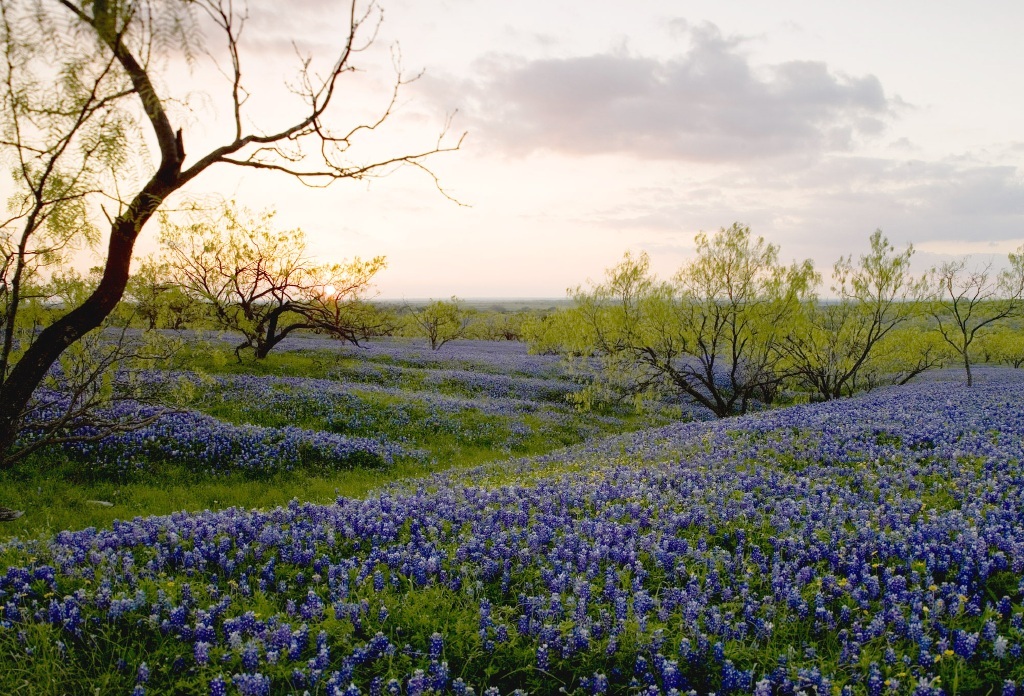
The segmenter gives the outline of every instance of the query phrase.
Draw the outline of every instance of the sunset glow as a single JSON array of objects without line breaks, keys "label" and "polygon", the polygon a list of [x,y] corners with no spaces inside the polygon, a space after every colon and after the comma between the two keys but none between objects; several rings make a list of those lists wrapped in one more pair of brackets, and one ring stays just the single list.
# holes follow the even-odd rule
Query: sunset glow
[{"label": "sunset glow", "polygon": [[[915,266],[922,270],[956,253],[1015,248],[1024,240],[1024,92],[1017,85],[1024,63],[1016,30],[1024,24],[1024,8],[1010,2],[944,9],[927,2],[828,5],[797,0],[763,7],[733,2],[563,3],[388,0],[376,43],[357,60],[362,70],[347,78],[340,123],[371,119],[388,100],[399,54],[405,76],[424,75],[402,89],[394,116],[378,130],[359,134],[352,157],[432,146],[450,117],[449,137],[467,134],[460,151],[437,156],[428,163],[451,200],[438,193],[431,178],[409,166],[383,178],[310,189],[284,177],[223,168],[194,183],[192,193],[232,196],[256,208],[273,205],[282,225],[304,227],[318,255],[330,260],[384,254],[389,267],[376,278],[381,297],[562,297],[566,288],[598,276],[627,250],[650,252],[655,269],[667,276],[692,253],[694,234],[741,222],[780,246],[784,258],[812,258],[825,270],[841,255],[863,253],[870,233],[880,227],[896,245],[916,244]],[[307,0],[287,7],[253,3],[245,31],[244,74],[252,96],[246,107],[254,123],[270,123],[288,95],[280,89],[298,65],[292,43],[325,63],[336,53],[342,16],[337,3]],[[217,98],[230,86],[206,73],[191,86],[210,99],[193,98],[196,110],[184,118],[188,152],[228,129]]]}]

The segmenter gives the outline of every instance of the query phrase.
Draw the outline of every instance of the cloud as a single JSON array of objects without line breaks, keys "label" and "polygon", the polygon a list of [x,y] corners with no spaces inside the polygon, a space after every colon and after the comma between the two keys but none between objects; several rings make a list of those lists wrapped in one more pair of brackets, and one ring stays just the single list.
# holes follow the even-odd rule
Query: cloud
[{"label": "cloud", "polygon": [[[293,0],[288,3],[261,3],[257,11],[246,13],[242,42],[251,50],[293,61],[297,58],[296,53],[323,56],[325,60],[334,60],[341,52],[349,29],[347,9],[330,0]],[[361,35],[365,39],[377,31],[381,18],[380,11],[372,12],[365,15],[356,15],[356,20],[361,21]]]},{"label": "cloud", "polygon": [[[595,227],[617,230],[626,239],[641,239],[646,248],[665,246],[677,248],[677,253],[688,253],[694,231],[713,230],[737,220],[751,225],[754,231],[781,245],[783,258],[813,256],[821,269],[826,269],[840,254],[861,253],[871,232],[880,227],[897,246],[910,242],[923,251],[962,249],[959,253],[1016,248],[1024,234],[1024,172],[1020,168],[989,164],[968,156],[949,157],[935,162],[828,155],[806,169],[787,171],[768,161],[731,169],[717,175],[676,184],[668,193],[653,186],[633,186],[627,195],[596,210],[588,221]],[[922,254],[921,263],[927,265],[936,259]]]},{"label": "cloud", "polygon": [[873,226],[896,226],[912,232],[912,238],[918,240],[972,240],[981,238],[999,240],[1019,237],[1024,229],[1024,173],[1016,167],[991,164],[970,156],[955,156],[936,161],[886,159],[861,157],[832,157],[823,159],[819,164],[785,178],[778,186],[802,192],[811,205],[826,214],[831,208],[838,217],[855,216],[861,219],[874,218]]},{"label": "cloud", "polygon": [[689,50],[664,60],[616,52],[564,58],[525,59],[492,55],[478,62],[478,76],[462,81],[428,77],[432,95],[443,104],[459,104],[471,127],[514,155],[544,150],[573,154],[621,153],[644,159],[677,159],[714,162],[757,159],[850,150],[858,137],[872,137],[883,131],[895,108],[875,76],[853,77],[832,72],[825,63],[813,61],[795,61],[757,68],[741,51],[741,40],[723,37],[713,25],[685,26]]}]

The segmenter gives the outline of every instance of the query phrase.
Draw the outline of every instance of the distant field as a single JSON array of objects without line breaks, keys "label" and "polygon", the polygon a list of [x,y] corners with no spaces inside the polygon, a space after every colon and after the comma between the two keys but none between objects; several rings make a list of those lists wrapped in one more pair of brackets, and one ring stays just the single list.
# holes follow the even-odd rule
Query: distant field
[{"label": "distant field", "polygon": [[[572,300],[563,296],[550,298],[460,298],[460,303],[467,308],[482,311],[510,312],[540,310],[550,310],[564,308],[572,306]],[[376,302],[381,305],[395,307],[419,307],[431,302],[430,298],[414,298],[410,299],[382,299]]]}]

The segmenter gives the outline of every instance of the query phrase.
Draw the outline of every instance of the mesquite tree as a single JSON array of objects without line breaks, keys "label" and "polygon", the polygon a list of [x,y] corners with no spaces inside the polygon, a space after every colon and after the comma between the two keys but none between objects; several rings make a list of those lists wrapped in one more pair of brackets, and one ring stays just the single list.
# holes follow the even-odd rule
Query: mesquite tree
[{"label": "mesquite tree", "polygon": [[966,258],[948,262],[932,269],[929,278],[932,293],[930,312],[943,339],[956,354],[965,370],[967,387],[973,386],[972,351],[977,339],[1011,318],[1020,315],[1024,309],[1024,247],[1008,255],[1009,267],[997,272],[990,263],[970,268]]},{"label": "mesquite tree", "polygon": [[559,349],[570,355],[595,378],[590,388],[577,395],[586,407],[588,399],[602,400],[615,395],[642,399],[670,392],[702,405],[720,418],[746,412],[754,399],[770,403],[783,380],[781,341],[815,277],[810,260],[786,266],[779,262],[777,247],[752,236],[748,227],[736,224],[713,235],[699,234],[696,239],[697,255],[680,269],[670,282],[660,282],[650,274],[647,254],[635,258],[627,254],[622,263],[607,272],[606,282],[572,292],[574,305],[563,325]]},{"label": "mesquite tree", "polygon": [[469,315],[459,302],[458,298],[453,296],[450,301],[432,300],[426,305],[411,312],[410,317],[416,333],[426,338],[432,350],[436,351],[449,342],[466,336],[469,330],[470,320]]},{"label": "mesquite tree", "polygon": [[[343,79],[355,70],[354,58],[373,41],[380,15],[375,6],[354,2],[346,7],[346,28],[337,53],[325,64],[304,56],[280,103],[282,111],[295,104],[291,113],[262,114],[251,109],[240,44],[245,17],[231,0],[0,0],[0,156],[14,176],[7,220],[0,220],[0,452],[8,452],[16,440],[35,390],[63,353],[104,322],[123,296],[137,239],[167,198],[212,168],[231,166],[289,175],[311,185],[384,174],[405,163],[426,171],[425,159],[436,153],[457,149],[462,141],[443,134],[420,151],[400,152],[361,162],[351,160],[350,146],[361,136],[373,134],[392,114],[399,88],[408,81],[400,72],[375,119],[342,125],[332,117],[342,97]],[[72,251],[101,238],[100,213],[108,239],[99,283],[80,303],[68,307],[39,331],[27,330],[21,316],[26,294],[53,265],[67,262]],[[191,58],[192,70],[222,77],[230,112],[216,145],[203,152],[191,152],[182,109],[193,86],[182,84],[171,59]],[[209,122],[198,126],[209,136]]]},{"label": "mesquite tree", "polygon": [[152,255],[141,260],[129,280],[122,303],[124,309],[120,311],[129,318],[139,322],[151,330],[162,328],[180,330],[196,325],[202,318],[203,307],[185,292],[170,276],[170,269]]},{"label": "mesquite tree", "polygon": [[234,350],[240,361],[242,350],[251,349],[257,359],[264,359],[272,349],[296,330],[309,330],[357,343],[373,333],[357,306],[375,274],[385,266],[384,257],[338,264],[315,263],[309,256],[304,233],[298,229],[279,231],[274,228],[272,211],[257,215],[225,205],[217,214],[201,210],[195,220],[186,224],[165,221],[161,233],[165,263],[173,279],[191,298],[206,308],[219,328],[242,334],[243,340]]},{"label": "mesquite tree", "polygon": [[[785,336],[782,345],[792,370],[803,385],[813,390],[818,398],[828,400],[850,395],[863,384],[872,364],[871,359],[887,336],[917,315],[926,289],[922,279],[912,277],[909,267],[914,248],[909,244],[902,252],[897,252],[879,229],[870,237],[870,250],[855,266],[850,256],[841,257],[834,265],[832,291],[836,300],[823,302],[814,297],[805,302],[792,331]],[[886,365],[898,379],[905,379],[907,370],[916,374],[932,364],[931,360],[921,361],[915,357],[905,368],[892,370],[893,365]]]}]

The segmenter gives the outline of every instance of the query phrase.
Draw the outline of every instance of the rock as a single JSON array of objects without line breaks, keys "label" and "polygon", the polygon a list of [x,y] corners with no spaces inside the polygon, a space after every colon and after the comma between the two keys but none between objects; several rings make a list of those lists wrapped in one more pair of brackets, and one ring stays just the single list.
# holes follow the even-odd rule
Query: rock
[{"label": "rock", "polygon": [[10,509],[2,506],[0,506],[0,522],[8,521],[12,521],[19,518],[24,514],[23,511]]}]

